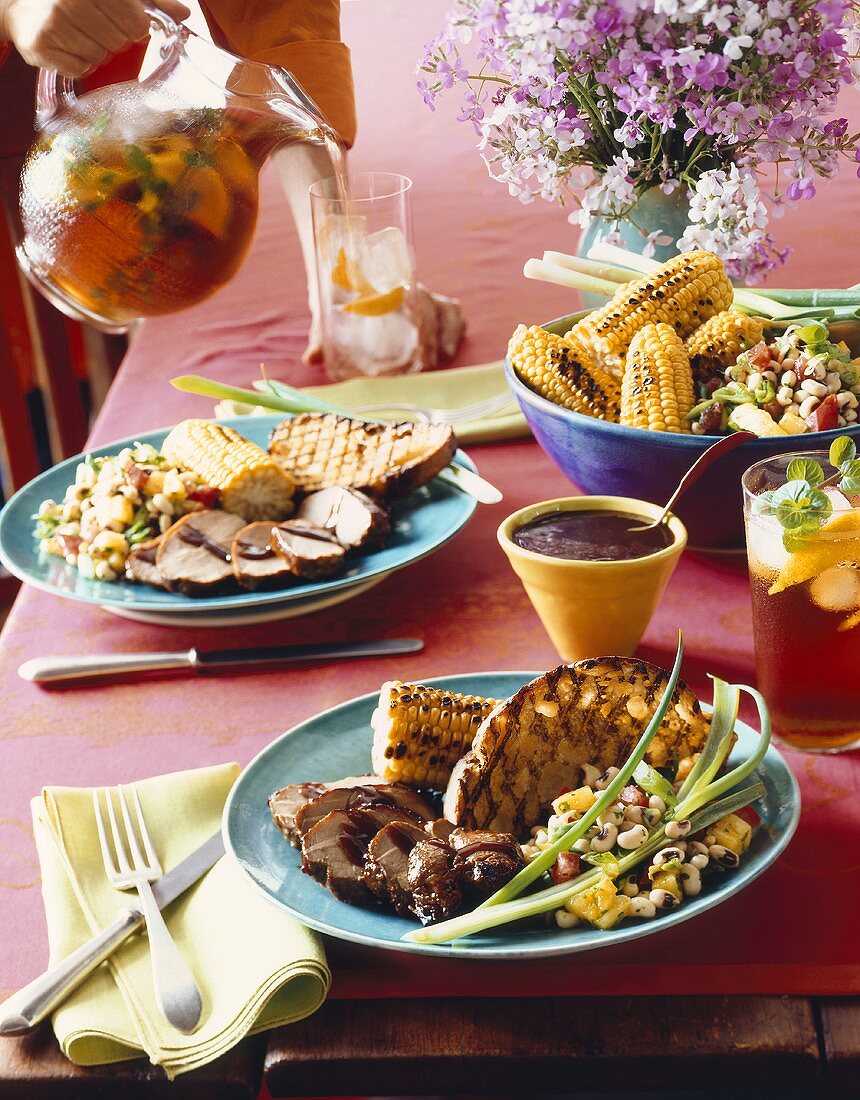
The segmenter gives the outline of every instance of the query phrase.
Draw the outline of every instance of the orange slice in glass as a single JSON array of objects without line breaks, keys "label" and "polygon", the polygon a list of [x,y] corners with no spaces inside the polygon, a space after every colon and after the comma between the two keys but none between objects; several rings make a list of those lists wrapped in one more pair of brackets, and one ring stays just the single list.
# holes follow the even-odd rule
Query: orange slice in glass
[{"label": "orange slice in glass", "polygon": [[813,537],[797,551],[789,555],[776,580],[769,590],[769,594],[776,594],[791,586],[803,583],[844,562],[860,565],[860,509],[833,514],[821,525],[818,536]]},{"label": "orange slice in glass", "polygon": [[399,286],[388,292],[383,294],[374,293],[361,295],[343,306],[343,311],[365,316],[380,316],[400,309],[405,301],[405,287]]}]

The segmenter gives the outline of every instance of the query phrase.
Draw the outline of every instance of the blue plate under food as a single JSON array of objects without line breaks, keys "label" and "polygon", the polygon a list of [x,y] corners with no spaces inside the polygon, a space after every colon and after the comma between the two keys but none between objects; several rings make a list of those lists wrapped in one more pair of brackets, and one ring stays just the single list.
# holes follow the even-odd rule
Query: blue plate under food
[{"label": "blue plate under food", "polygon": [[[325,888],[301,871],[299,852],[288,843],[273,822],[267,804],[268,797],[283,786],[309,781],[328,781],[369,773],[372,738],[370,720],[379,695],[367,694],[322,713],[282,735],[255,758],[240,775],[225,805],[223,824],[225,847],[264,896],[302,923],[334,937],[382,948],[448,957],[489,958],[527,958],[581,952],[662,932],[725,901],[763,873],[786,847],[797,825],[800,808],[799,791],[794,777],[777,749],[770,747],[756,774],[766,787],[765,797],[755,806],[763,821],[737,871],[709,878],[703,893],[651,921],[626,921],[609,932],[582,925],[568,930],[531,923],[489,931],[444,946],[403,942],[401,936],[417,927],[417,923],[386,910],[361,908],[336,900]],[[439,678],[431,682],[439,687],[496,699],[509,697],[537,674],[521,672],[490,672]],[[759,737],[748,725],[738,721],[733,764],[751,756]]]},{"label": "blue plate under food", "polygon": [[[717,437],[652,431],[631,427],[574,412],[545,399],[523,383],[506,361],[506,373],[509,384],[538,443],[565,475],[586,494],[631,497],[662,505],[670,498],[684,474]],[[744,443],[711,466],[681,499],[674,510],[687,528],[691,548],[714,550],[736,550],[744,547],[742,476],[748,467],[761,460],[796,451],[826,450],[838,435],[852,435],[860,445],[860,423],[848,427],[796,436],[766,437]],[[561,336],[587,311],[554,320],[542,327]]]},{"label": "blue plate under food", "polygon": [[[384,549],[351,557],[349,566],[342,575],[328,580],[303,582],[272,591],[250,591],[214,597],[192,597],[129,581],[108,582],[88,580],[57,556],[41,553],[33,536],[34,518],[43,499],[62,500],[68,485],[74,482],[76,466],[85,458],[82,454],[61,463],[34,479],[15,494],[0,513],[0,561],[15,577],[51,593],[102,606],[163,613],[176,612],[188,613],[249,608],[325,595],[387,574],[423,558],[445,544],[468,522],[477,507],[474,499],[438,478],[393,505],[391,535]],[[266,449],[271,431],[284,420],[284,416],[247,416],[220,421]],[[92,456],[110,455],[138,442],[160,448],[170,429],[166,428],[95,448]],[[474,471],[474,465],[459,451],[456,460]]]}]

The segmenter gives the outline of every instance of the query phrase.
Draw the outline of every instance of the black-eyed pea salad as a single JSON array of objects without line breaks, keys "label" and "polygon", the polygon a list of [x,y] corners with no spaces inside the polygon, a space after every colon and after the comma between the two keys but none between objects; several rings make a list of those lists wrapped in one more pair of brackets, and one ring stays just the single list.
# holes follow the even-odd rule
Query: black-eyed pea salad
[{"label": "black-eyed pea salad", "polygon": [[191,512],[214,507],[219,494],[194,474],[170,464],[167,459],[150,445],[137,444],[112,455],[87,458],[77,466],[74,481],[67,489],[61,502],[46,500],[39,506],[34,534],[41,552],[61,557],[87,579],[116,582],[124,573],[126,560],[134,547],[166,531],[176,519]]}]

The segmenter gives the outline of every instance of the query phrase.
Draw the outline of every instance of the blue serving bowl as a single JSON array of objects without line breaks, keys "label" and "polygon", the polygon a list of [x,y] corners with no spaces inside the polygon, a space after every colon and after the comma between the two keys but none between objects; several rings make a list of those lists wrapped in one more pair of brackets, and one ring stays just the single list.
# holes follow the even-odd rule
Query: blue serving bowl
[{"label": "blue serving bowl", "polygon": [[[601,420],[566,409],[543,398],[520,381],[507,361],[506,370],[509,384],[539,445],[574,484],[587,494],[632,497],[660,504],[666,502],[687,470],[716,437],[647,431]],[[860,443],[860,422],[850,427],[792,437],[764,438],[744,443],[710,467],[675,507],[675,512],[688,529],[690,548],[708,550],[736,550],[744,547],[741,475],[756,461],[795,451],[826,450],[837,436],[850,434]],[[561,335],[586,313],[578,313],[554,320],[543,326],[547,331]]]}]

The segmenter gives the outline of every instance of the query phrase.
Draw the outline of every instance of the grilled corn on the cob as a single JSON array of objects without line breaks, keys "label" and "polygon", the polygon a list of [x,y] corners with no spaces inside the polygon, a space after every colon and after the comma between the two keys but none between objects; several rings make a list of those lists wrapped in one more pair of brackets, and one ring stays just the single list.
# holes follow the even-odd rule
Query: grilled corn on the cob
[{"label": "grilled corn on the cob", "polygon": [[219,489],[222,507],[250,521],[283,519],[291,514],[295,480],[265,451],[226,426],[210,421],[192,419],[179,423],[165,439],[162,450],[170,462],[190,470],[207,483]]},{"label": "grilled corn on the cob", "polygon": [[693,382],[689,359],[682,341],[670,324],[661,323],[644,325],[634,336],[628,352],[621,388],[621,424],[655,431],[690,432],[690,424],[685,418],[693,405]]},{"label": "grilled corn on the cob", "polygon": [[694,331],[685,342],[694,376],[697,381],[705,382],[734,364],[741,353],[759,343],[763,339],[764,323],[761,319],[752,317],[735,310],[727,310],[716,314]]},{"label": "grilled corn on the cob", "polygon": [[617,420],[620,400],[620,390],[617,380],[597,366],[588,348],[577,337],[562,338],[539,327],[519,325],[509,343],[508,354],[514,370],[523,381],[543,397],[569,409],[606,420]]},{"label": "grilled corn on the cob", "polygon": [[733,298],[733,288],[718,257],[702,250],[676,256],[651,273],[621,287],[608,304],[579,321],[570,332],[591,347],[599,362],[611,369],[620,370],[633,337],[645,324],[666,323],[683,339],[714,315],[729,308]]},{"label": "grilled corn on the cob", "polygon": [[481,697],[454,693],[424,685],[390,681],[382,686],[378,704],[371,721],[374,732],[372,759],[375,774],[390,782],[401,782],[434,789],[444,789],[455,765],[468,750],[481,723],[499,703]]}]

